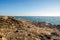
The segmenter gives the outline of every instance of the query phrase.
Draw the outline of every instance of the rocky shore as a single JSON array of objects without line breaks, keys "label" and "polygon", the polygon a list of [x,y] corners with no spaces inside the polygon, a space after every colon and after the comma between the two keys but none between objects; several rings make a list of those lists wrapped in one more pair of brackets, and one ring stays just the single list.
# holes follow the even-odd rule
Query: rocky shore
[{"label": "rocky shore", "polygon": [[10,16],[0,16],[0,40],[60,40],[60,25],[53,25],[49,23],[43,22],[37,22],[26,20],[21,18],[17,18]]}]

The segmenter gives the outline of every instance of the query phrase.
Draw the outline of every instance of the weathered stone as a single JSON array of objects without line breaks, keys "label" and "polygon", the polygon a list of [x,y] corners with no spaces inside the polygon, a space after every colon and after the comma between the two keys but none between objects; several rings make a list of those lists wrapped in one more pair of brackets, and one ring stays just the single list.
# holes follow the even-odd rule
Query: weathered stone
[{"label": "weathered stone", "polygon": [[7,20],[8,18],[8,16],[3,16],[2,19]]}]

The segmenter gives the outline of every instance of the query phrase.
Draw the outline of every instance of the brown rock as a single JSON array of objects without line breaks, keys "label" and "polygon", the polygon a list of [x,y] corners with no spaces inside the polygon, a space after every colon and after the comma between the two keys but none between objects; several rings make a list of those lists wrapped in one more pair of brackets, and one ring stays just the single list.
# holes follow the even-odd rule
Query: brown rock
[{"label": "brown rock", "polygon": [[8,16],[2,16],[2,19],[7,20],[8,18]]}]

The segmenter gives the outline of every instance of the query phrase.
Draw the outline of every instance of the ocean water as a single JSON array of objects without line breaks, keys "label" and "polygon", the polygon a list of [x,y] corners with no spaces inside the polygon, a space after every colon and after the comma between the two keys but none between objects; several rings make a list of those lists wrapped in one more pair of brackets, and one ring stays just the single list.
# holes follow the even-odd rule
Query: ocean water
[{"label": "ocean water", "polygon": [[60,17],[55,16],[57,17],[49,16],[14,16],[17,18],[22,18],[28,20],[37,21],[41,22],[45,22],[57,25],[60,25]]}]

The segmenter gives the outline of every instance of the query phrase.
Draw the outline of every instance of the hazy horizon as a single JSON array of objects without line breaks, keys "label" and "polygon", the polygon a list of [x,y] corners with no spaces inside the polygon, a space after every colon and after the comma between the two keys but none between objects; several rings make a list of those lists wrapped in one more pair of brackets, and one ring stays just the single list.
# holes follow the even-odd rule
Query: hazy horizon
[{"label": "hazy horizon", "polygon": [[0,0],[0,15],[11,16],[60,16],[60,0]]}]

